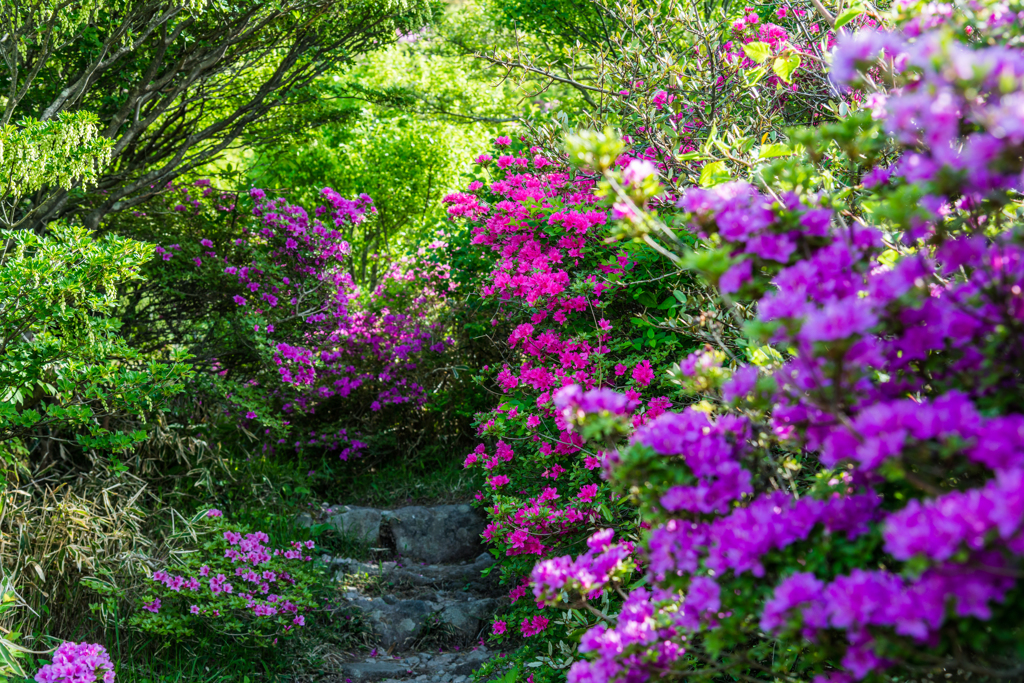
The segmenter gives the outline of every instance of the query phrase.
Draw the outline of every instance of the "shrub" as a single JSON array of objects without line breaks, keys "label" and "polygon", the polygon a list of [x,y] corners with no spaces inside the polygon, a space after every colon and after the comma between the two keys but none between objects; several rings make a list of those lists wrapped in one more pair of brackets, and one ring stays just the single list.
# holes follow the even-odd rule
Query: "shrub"
[{"label": "shrub", "polygon": [[137,599],[137,610],[130,623],[148,633],[180,640],[238,639],[243,644],[264,647],[277,644],[278,638],[287,636],[305,625],[306,614],[319,607],[315,590],[323,572],[313,566],[314,541],[294,541],[284,548],[268,547],[269,535],[227,522],[219,510],[212,509],[196,520],[198,533],[203,537],[201,546],[178,554],[178,562],[154,573],[148,591]]},{"label": "shrub", "polygon": [[116,224],[115,229],[159,242],[157,257],[148,268],[149,282],[132,293],[126,317],[134,343],[153,349],[182,345],[192,351],[199,378],[195,388],[199,398],[185,408],[184,422],[199,425],[205,434],[236,442],[239,431],[257,442],[259,454],[331,456],[344,460],[366,449],[368,435],[391,430],[425,404],[432,368],[452,344],[442,328],[441,311],[448,293],[447,270],[422,258],[400,258],[384,269],[374,289],[356,287],[347,236],[357,224],[375,219],[372,201],[367,195],[350,201],[325,188],[322,194],[327,203],[310,212],[281,198],[269,200],[261,189],[251,191],[252,213],[246,217],[235,194],[213,190],[205,180],[194,185],[171,189],[147,210]]},{"label": "shrub", "polygon": [[[22,438],[45,439],[42,447],[34,449],[36,462],[57,458],[58,445],[50,439],[62,435],[79,451],[126,451],[146,437],[144,426],[170,397],[178,393],[189,374],[178,353],[171,352],[162,364],[129,346],[120,333],[120,324],[114,315],[120,287],[139,278],[141,267],[151,254],[150,245],[114,236],[99,238],[84,229],[54,224],[47,235],[39,236],[26,232],[4,232],[5,249],[0,260],[0,334],[0,443]],[[3,451],[8,465],[16,462]]]},{"label": "shrub", "polygon": [[500,167],[496,172],[485,167],[468,192],[447,197],[450,215],[471,219],[472,243],[490,252],[494,261],[482,290],[495,308],[492,335],[506,341],[503,364],[481,370],[505,396],[496,410],[479,418],[478,433],[494,445],[481,444],[465,459],[465,466],[485,472],[486,484],[477,495],[491,520],[484,534],[499,556],[512,607],[493,631],[495,640],[525,639],[524,660],[539,656],[544,666],[533,674],[547,678],[573,658],[568,636],[596,618],[582,606],[562,614],[539,609],[526,595],[525,580],[537,559],[551,554],[582,551],[587,537],[599,526],[611,526],[636,539],[637,510],[599,478],[605,460],[599,451],[586,447],[554,408],[551,395],[566,383],[607,384],[629,390],[639,424],[654,417],[671,405],[688,400],[675,385],[652,381],[658,368],[702,344],[700,329],[672,331],[663,328],[664,320],[698,306],[705,296],[688,274],[676,272],[656,254],[637,244],[608,244],[609,213],[594,194],[596,179],[582,177],[572,180],[565,168],[519,142],[498,138],[498,165],[482,156],[483,164]]},{"label": "shrub", "polygon": [[[720,138],[721,125],[699,127],[693,147],[670,160],[637,147],[633,133],[662,108],[635,93],[617,131],[570,135],[565,148],[575,173],[553,157],[499,138],[495,176],[481,175],[468,193],[451,198],[451,213],[471,220],[475,242],[495,252],[495,268],[484,289],[501,304],[510,360],[493,375],[508,401],[481,419],[480,433],[498,442],[469,456],[466,465],[487,470],[490,484],[479,494],[493,522],[488,528],[516,601],[495,634],[520,626],[530,663],[569,667],[572,681],[722,676],[835,680],[942,670],[1011,675],[1019,635],[1009,616],[1016,608],[1017,503],[1015,317],[1021,142],[1010,112],[1021,84],[1015,9],[979,5],[960,17],[944,6],[907,5],[893,13],[903,35],[866,30],[841,36],[827,86],[841,101],[816,129],[777,129],[777,138],[742,129]],[[518,585],[533,556],[545,560],[532,572],[532,596],[548,609],[538,613]],[[640,314],[630,323],[652,329],[637,340],[619,335],[624,313]],[[638,285],[647,289],[646,310],[616,307]],[[640,241],[665,258],[642,276]],[[680,176],[678,161],[703,161],[701,172]],[[862,11],[852,10],[835,23],[868,24]],[[744,54],[757,63],[762,48],[750,40]],[[573,663],[575,638],[590,661]]]},{"label": "shrub", "polygon": [[[1016,676],[1020,650],[1018,569],[1022,550],[1020,371],[1018,365],[1022,160],[1023,137],[1010,110],[1022,96],[1022,62],[1016,9],[980,3],[961,13],[943,5],[897,7],[898,33],[863,31],[842,37],[833,58],[832,78],[851,93],[851,116],[838,123],[790,133],[808,153],[756,168],[752,180],[684,191],[676,204],[698,248],[676,241],[673,256],[718,289],[722,310],[753,313],[739,340],[749,349],[765,344],[775,351],[744,358],[725,346],[688,355],[677,371],[702,402],[636,425],[628,398],[599,388],[567,387],[554,397],[562,419],[591,448],[608,451],[608,474],[620,490],[628,491],[652,530],[644,535],[645,587],[633,587],[617,616],[588,630],[579,643],[590,659],[572,664],[571,682],[675,676],[842,681],[956,673],[998,677]],[[533,572],[533,596],[551,605],[595,597],[629,576],[625,553],[604,531],[591,537],[591,553],[543,561]],[[653,219],[635,204],[626,206],[627,233]],[[885,162],[886,149],[897,152],[896,164]]]}]

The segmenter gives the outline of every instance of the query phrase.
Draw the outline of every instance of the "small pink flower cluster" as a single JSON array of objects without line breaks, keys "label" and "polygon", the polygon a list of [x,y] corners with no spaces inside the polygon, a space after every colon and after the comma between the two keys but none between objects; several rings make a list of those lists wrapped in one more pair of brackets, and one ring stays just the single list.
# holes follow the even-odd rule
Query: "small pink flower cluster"
[{"label": "small pink flower cluster", "polygon": [[113,683],[115,677],[114,666],[105,648],[97,644],[65,642],[60,645],[54,653],[51,663],[44,666],[35,674],[36,683],[94,683],[101,680],[105,683]]},{"label": "small pink flower cluster", "polygon": [[[183,576],[163,570],[154,573],[152,579],[160,588],[158,596],[141,605],[142,610],[159,616],[160,620],[194,620],[182,627],[193,628],[196,616],[206,619],[219,618],[224,613],[258,619],[275,624],[281,634],[307,623],[303,613],[313,607],[302,595],[312,576],[302,566],[314,560],[307,552],[316,548],[315,541],[292,541],[288,549],[268,548],[269,536],[260,531],[246,533],[229,529],[219,532],[221,556],[204,557],[205,563],[199,564],[198,555],[189,566],[193,568]],[[215,529],[222,529],[225,523],[219,511],[213,510],[219,514],[204,516]],[[186,576],[194,570],[195,576]],[[154,618],[154,623],[162,623]]]}]

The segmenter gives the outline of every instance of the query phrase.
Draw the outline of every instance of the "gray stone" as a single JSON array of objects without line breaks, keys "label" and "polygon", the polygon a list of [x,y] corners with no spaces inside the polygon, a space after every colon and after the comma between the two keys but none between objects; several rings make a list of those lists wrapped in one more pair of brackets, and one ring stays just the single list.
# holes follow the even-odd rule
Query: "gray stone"
[{"label": "gray stone", "polygon": [[490,659],[490,655],[485,649],[481,649],[470,651],[452,670],[454,674],[467,676],[471,674],[485,662]]},{"label": "gray stone", "polygon": [[448,604],[440,613],[440,619],[452,626],[463,635],[469,638],[475,638],[483,625],[497,609],[498,601],[494,599],[477,599]]},{"label": "gray stone", "polygon": [[381,681],[388,678],[407,675],[407,668],[398,662],[382,662],[369,661],[358,663],[349,663],[342,666],[343,672],[346,676],[352,679],[353,683],[376,681]]},{"label": "gray stone", "polygon": [[402,650],[410,646],[423,632],[425,618],[439,610],[438,605],[422,600],[395,600],[392,605],[380,598],[362,598],[349,601],[352,605],[358,608],[364,615],[381,646],[388,649]]},{"label": "gray stone", "polygon": [[446,588],[461,589],[467,587],[473,590],[491,592],[497,587],[497,574],[486,577],[482,576],[483,571],[494,564],[494,558],[485,553],[476,558],[472,563],[457,565],[416,564],[403,567],[392,561],[370,564],[346,558],[330,558],[324,555],[324,562],[337,569],[335,579],[341,582],[349,574],[359,575],[380,576],[389,581],[399,584],[437,588]]},{"label": "gray stone", "polygon": [[396,545],[396,551],[407,558],[430,563],[449,563],[476,558],[483,549],[480,537],[486,525],[483,516],[467,504],[429,507],[413,506],[385,512],[384,517],[387,521]]},{"label": "gray stone", "polygon": [[446,666],[452,662],[455,658],[455,655],[450,653],[446,653],[438,656],[431,662],[431,666],[435,668]]},{"label": "gray stone", "polygon": [[382,515],[381,511],[371,508],[342,506],[330,509],[332,514],[329,518],[330,524],[341,534],[352,538],[361,543],[375,545],[379,544]]}]

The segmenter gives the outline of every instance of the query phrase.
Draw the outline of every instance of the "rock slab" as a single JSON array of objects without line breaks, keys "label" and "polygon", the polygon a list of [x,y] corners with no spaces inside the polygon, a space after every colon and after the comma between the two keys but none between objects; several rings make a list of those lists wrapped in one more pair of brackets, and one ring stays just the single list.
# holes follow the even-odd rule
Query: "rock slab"
[{"label": "rock slab", "polygon": [[458,652],[436,653],[417,653],[403,658],[397,657],[372,657],[364,661],[343,664],[343,674],[354,683],[370,683],[380,681],[387,683],[402,681],[418,681],[430,683],[464,683],[473,672],[497,654],[483,646]]},{"label": "rock slab", "polygon": [[417,640],[424,635],[431,617],[455,630],[464,641],[475,639],[500,604],[495,598],[477,598],[465,593],[451,593],[444,591],[430,593],[429,599],[398,599],[391,596],[369,598],[353,592],[343,597],[345,602],[359,610],[371,628],[376,640],[383,648],[393,651],[403,651],[414,645]]},{"label": "rock slab", "polygon": [[486,525],[483,516],[467,504],[428,507],[414,506],[383,512],[383,519],[388,525],[395,544],[396,552],[407,558],[432,564],[451,563],[476,558],[484,549],[480,538]]},{"label": "rock slab", "polygon": [[431,565],[402,563],[394,561],[371,563],[345,558],[333,558],[324,554],[322,561],[336,570],[335,579],[342,582],[347,575],[364,575],[382,578],[386,581],[414,586],[441,588],[466,588],[482,591],[493,591],[497,584],[497,573],[484,578],[482,573],[496,562],[489,553],[481,553],[472,563]]},{"label": "rock slab", "polygon": [[370,508],[346,506],[341,506],[337,508],[332,508],[329,523],[342,535],[352,538],[358,542],[375,546],[380,544],[380,532],[383,516],[380,510]]}]

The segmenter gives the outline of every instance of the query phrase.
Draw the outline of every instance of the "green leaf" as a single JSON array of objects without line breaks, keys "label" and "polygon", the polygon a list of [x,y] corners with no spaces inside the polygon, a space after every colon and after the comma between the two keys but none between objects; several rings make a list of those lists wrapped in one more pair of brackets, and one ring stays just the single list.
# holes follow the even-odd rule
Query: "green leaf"
[{"label": "green leaf", "polygon": [[763,159],[790,155],[794,153],[787,145],[780,143],[773,143],[773,144],[762,146],[758,154],[759,158]]},{"label": "green leaf", "polygon": [[801,64],[801,58],[798,54],[790,53],[788,57],[781,57],[776,58],[773,64],[773,71],[780,78],[787,83],[792,83],[792,76],[795,71]]},{"label": "green leaf", "polygon": [[711,187],[728,181],[731,177],[728,169],[723,161],[715,161],[707,164],[702,168],[699,180],[700,187]]},{"label": "green leaf", "polygon": [[749,58],[759,64],[765,62],[771,55],[772,51],[770,45],[764,42],[756,41],[743,45],[744,51]]},{"label": "green leaf", "polygon": [[638,296],[636,297],[637,301],[646,307],[652,308],[657,307],[658,303],[656,299],[648,292],[643,292]]},{"label": "green leaf", "polygon": [[848,23],[865,12],[865,8],[858,6],[853,6],[841,13],[835,20],[835,29],[840,29]]},{"label": "green leaf", "polygon": [[747,79],[747,83],[748,87],[754,87],[767,73],[767,69],[762,66],[755,69],[744,72]]}]

